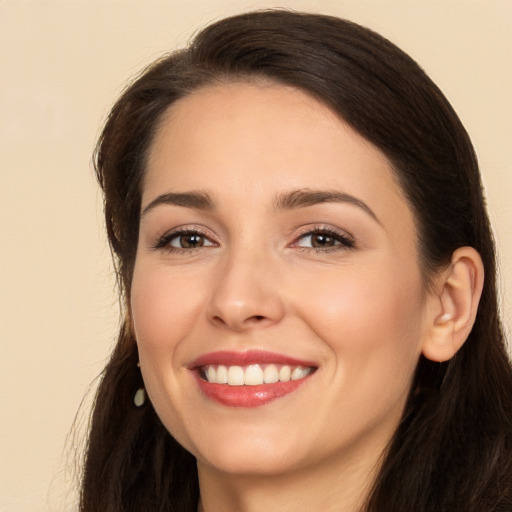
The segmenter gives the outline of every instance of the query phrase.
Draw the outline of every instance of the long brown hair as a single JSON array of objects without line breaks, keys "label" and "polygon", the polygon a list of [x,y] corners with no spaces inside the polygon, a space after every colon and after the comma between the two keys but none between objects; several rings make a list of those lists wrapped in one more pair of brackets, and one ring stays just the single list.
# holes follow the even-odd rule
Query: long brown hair
[{"label": "long brown hair", "polygon": [[403,418],[389,446],[364,512],[402,511],[429,512],[445,511],[484,512],[512,510],[512,375],[498,315],[495,252],[475,153],[466,131],[445,97],[414,61],[386,39],[365,28],[335,17],[276,10],[243,14],[216,22],[199,33],[187,48],[167,56],[150,66],[128,87],[112,109],[98,144],[95,161],[98,180],[104,192],[107,230],[118,271],[120,289],[125,301],[125,315],[119,338],[97,392],[85,462],[80,510],[84,512],[194,511],[197,506],[198,484],[195,460],[167,433],[150,403],[135,409],[132,396],[141,384],[136,343],[130,327],[128,300],[137,244],[142,181],[149,148],[164,113],[174,101],[207,84],[262,79],[297,87],[323,102],[387,156],[415,216],[425,279],[447,262],[456,247],[473,246],[483,259],[486,277],[476,321],[468,340],[452,360],[439,365],[421,357]]}]

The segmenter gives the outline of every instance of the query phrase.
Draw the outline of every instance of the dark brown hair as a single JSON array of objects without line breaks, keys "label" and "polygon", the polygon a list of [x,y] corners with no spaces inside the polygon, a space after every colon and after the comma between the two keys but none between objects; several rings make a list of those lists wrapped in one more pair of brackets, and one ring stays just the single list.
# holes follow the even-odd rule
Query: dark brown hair
[{"label": "dark brown hair", "polygon": [[445,97],[413,60],[386,39],[365,28],[335,17],[276,10],[249,13],[221,20],[201,31],[186,49],[173,53],[150,66],[128,87],[112,109],[96,149],[96,172],[105,197],[106,226],[117,266],[121,291],[125,301],[125,315],[119,338],[97,392],[84,468],[80,511],[85,512],[194,511],[198,500],[197,472],[194,457],[184,450],[163,427],[150,403],[138,409],[133,406],[133,395],[141,383],[136,344],[130,325],[128,299],[138,237],[142,179],[150,146],[165,111],[178,99],[207,84],[263,80],[297,87],[323,102],[387,156],[415,216],[421,249],[422,265],[426,278],[447,263],[456,248],[469,245],[479,251],[485,267],[485,282],[475,325],[466,343],[451,361],[441,364],[421,358],[401,424],[390,443],[364,512],[404,511],[427,512],[442,511],[487,512],[512,511],[512,375],[498,316],[494,245],[485,206],[477,160],[468,135]]}]

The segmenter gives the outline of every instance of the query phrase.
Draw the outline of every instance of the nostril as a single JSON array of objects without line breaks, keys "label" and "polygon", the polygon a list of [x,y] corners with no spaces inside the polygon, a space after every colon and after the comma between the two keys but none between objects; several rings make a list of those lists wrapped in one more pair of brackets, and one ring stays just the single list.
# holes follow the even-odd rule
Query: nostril
[{"label": "nostril", "polygon": [[212,317],[212,322],[218,326],[218,327],[231,328],[235,330],[243,330],[247,328],[263,325],[268,318],[267,316],[263,315],[251,315],[241,319],[233,318],[228,319],[223,317],[222,315],[216,315]]},{"label": "nostril", "polygon": [[222,324],[226,324],[226,323],[222,318],[218,316],[214,316],[213,319],[214,322]]},{"label": "nostril", "polygon": [[249,318],[250,321],[251,319],[255,321],[261,321],[265,319],[265,316],[259,315],[255,315]]}]

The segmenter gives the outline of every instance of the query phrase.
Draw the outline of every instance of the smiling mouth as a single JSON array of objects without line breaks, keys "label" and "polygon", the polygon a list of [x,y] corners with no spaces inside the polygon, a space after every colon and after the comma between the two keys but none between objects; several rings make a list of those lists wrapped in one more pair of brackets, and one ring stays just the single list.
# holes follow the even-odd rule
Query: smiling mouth
[{"label": "smiling mouth", "polygon": [[258,350],[252,350],[244,352],[220,351],[201,355],[189,367],[196,380],[199,389],[205,397],[224,406],[248,408],[258,407],[290,394],[303,386],[318,369],[317,365],[312,361],[299,360],[288,356],[271,352]]},{"label": "smiling mouth", "polygon": [[232,365],[233,366],[221,365],[207,365],[200,367],[200,378],[208,382],[215,384],[226,384],[229,386],[257,386],[267,384],[283,383],[302,379],[313,373],[316,367],[307,367],[299,365],[257,364],[252,364],[244,366]]}]

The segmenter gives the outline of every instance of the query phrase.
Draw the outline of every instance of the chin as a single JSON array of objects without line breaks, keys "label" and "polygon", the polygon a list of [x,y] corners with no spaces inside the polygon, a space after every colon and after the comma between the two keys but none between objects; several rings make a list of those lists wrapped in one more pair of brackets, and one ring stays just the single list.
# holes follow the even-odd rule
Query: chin
[{"label": "chin", "polygon": [[198,466],[202,464],[223,473],[241,475],[277,475],[298,469],[307,457],[304,448],[309,444],[300,431],[294,431],[291,425],[267,424],[263,422],[253,423],[234,422],[207,428],[188,439],[182,444],[197,458]]},{"label": "chin", "polygon": [[270,443],[252,444],[247,443],[233,444],[229,443],[225,448],[210,450],[205,457],[201,454],[197,455],[198,466],[205,465],[210,467],[221,473],[240,476],[275,476],[293,472],[301,467],[300,461],[297,456],[297,451],[279,449]]}]

